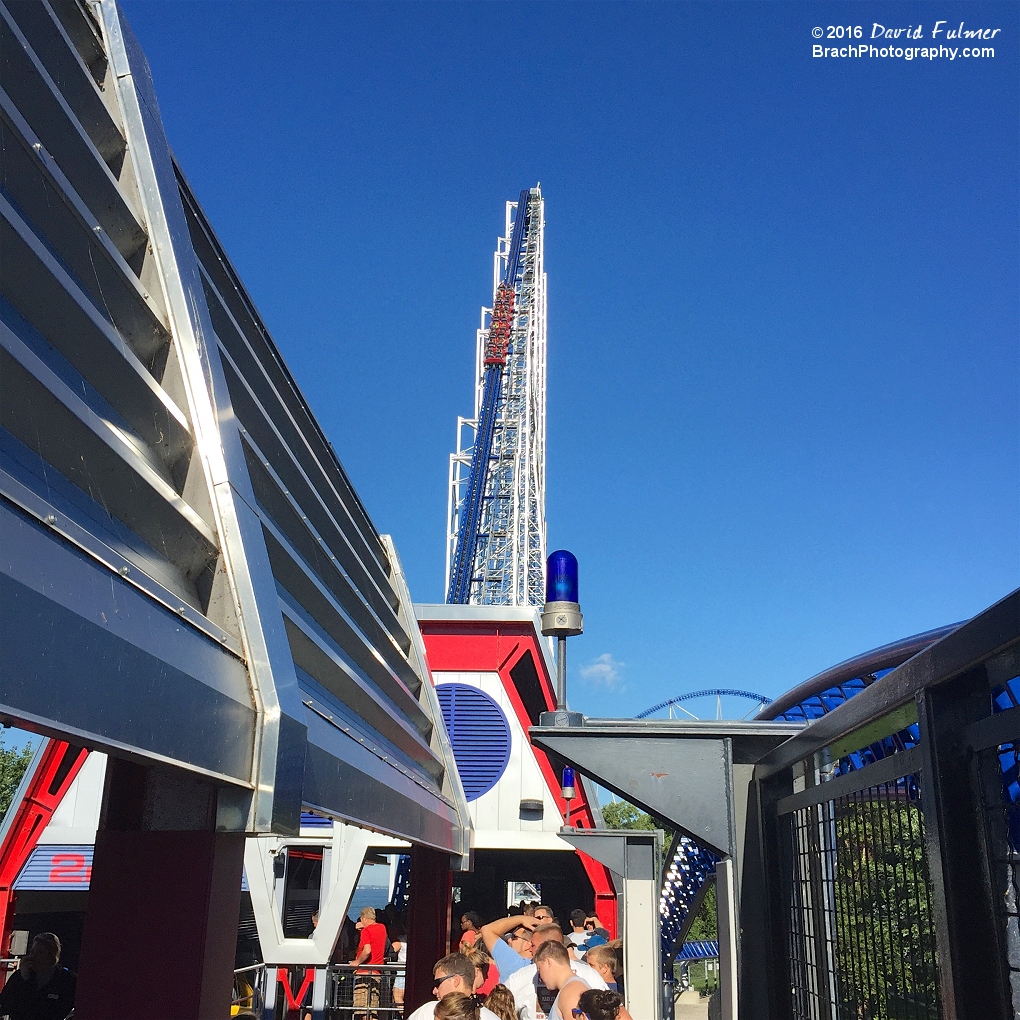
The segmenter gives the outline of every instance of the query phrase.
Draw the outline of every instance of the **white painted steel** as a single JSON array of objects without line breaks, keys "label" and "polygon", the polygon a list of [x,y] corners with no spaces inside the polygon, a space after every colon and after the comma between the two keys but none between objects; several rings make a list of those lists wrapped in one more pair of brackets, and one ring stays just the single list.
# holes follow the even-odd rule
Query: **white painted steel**
[{"label": "white painted steel", "polygon": [[[546,459],[547,279],[544,267],[544,200],[539,186],[530,190],[529,203],[532,218],[522,253],[523,275],[517,301],[494,436],[471,585],[471,605],[541,606],[545,600],[546,525],[545,516]],[[475,399],[474,418],[457,420],[456,452],[450,457],[446,573],[446,591],[457,543],[461,508],[465,499],[484,386],[484,352],[492,309],[484,307],[476,336]],[[493,297],[507,262],[518,202],[506,203],[505,235],[499,239],[494,256]]]},{"label": "white painted steel", "polygon": [[658,911],[658,889],[656,880],[624,878],[623,934],[626,1007],[635,1020],[659,1020],[661,999],[660,954],[659,947],[660,931]]},{"label": "white painted steel", "polygon": [[738,1020],[738,950],[739,934],[737,926],[736,879],[733,859],[725,858],[717,862],[716,869],[717,897],[717,922],[718,926],[721,1005],[722,1020]]},{"label": "white painted steel", "polygon": [[[245,848],[245,868],[263,957],[268,965],[324,966],[329,962],[369,847],[379,842],[374,833],[358,827],[336,823],[331,833],[327,830],[320,835],[291,839],[272,837],[248,838]],[[275,879],[273,863],[276,856],[285,846],[320,846],[329,848],[328,878],[324,876],[324,893],[319,909],[319,922],[311,938],[284,938],[282,915],[283,880]]]},{"label": "white painted steel", "polygon": [[91,751],[57,807],[39,838],[39,845],[53,844],[82,845],[93,844],[100,819],[106,772],[107,754]]}]

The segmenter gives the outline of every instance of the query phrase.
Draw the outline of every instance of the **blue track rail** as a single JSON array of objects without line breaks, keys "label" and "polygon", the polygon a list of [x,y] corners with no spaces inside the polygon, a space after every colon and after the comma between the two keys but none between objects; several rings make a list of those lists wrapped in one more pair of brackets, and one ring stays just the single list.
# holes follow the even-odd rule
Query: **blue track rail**
[{"label": "blue track rail", "polygon": [[[468,604],[470,597],[493,441],[505,367],[505,359],[500,363],[486,359],[484,388],[465,500],[461,510],[457,544],[446,600],[448,604]],[[520,196],[503,283],[516,292],[522,267],[521,255],[529,221],[529,189],[524,189]]]},{"label": "blue track rail", "polygon": [[656,712],[687,700],[692,700],[705,697],[737,697],[758,702],[762,706],[770,705],[772,700],[766,696],[747,691],[734,689],[720,689],[707,689],[690,692],[665,700],[647,709],[634,717],[639,719],[647,718]]},{"label": "blue track rail", "polygon": [[[662,702],[636,717],[640,719],[684,699],[716,694],[751,697],[764,703],[757,719],[811,722],[833,710],[883,677],[918,652],[955,630],[961,624],[954,624],[914,636],[865,653],[821,673],[773,701],[756,694],[734,690],[699,691]],[[663,960],[668,972],[674,959],[683,957],[684,936],[689,929],[690,911],[700,890],[714,873],[717,857],[692,840],[681,838],[666,874],[660,902]],[[915,745],[920,738],[917,723],[846,755],[838,763],[839,773],[849,772]],[[1020,765],[1006,761],[1004,756],[1002,765],[1006,800],[1009,805],[1020,803]],[[1020,705],[1020,678],[994,691],[996,712]],[[918,794],[909,781],[904,781],[904,795],[914,798]],[[1016,812],[1016,845],[1020,847],[1020,811]]]}]

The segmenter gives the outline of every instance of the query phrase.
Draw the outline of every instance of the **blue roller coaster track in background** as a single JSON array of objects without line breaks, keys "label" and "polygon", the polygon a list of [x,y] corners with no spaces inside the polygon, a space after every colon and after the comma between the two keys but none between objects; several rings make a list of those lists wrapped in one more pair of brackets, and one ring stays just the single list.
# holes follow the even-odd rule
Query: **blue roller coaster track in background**
[{"label": "blue roller coaster track in background", "polygon": [[[485,360],[485,380],[482,404],[479,415],[465,500],[460,513],[457,542],[447,596],[447,604],[469,604],[482,512],[489,469],[498,408],[502,389],[506,358],[501,359],[487,356]],[[520,194],[503,283],[515,292],[518,288],[522,261],[521,256],[529,220],[529,190],[525,189]]]},{"label": "blue roller coaster track in background", "polygon": [[[644,718],[679,701],[708,696],[732,696],[752,698],[764,703],[757,719],[810,722],[833,710],[927,647],[956,630],[960,623],[923,633],[865,653],[822,672],[773,701],[758,695],[736,690],[708,690],[693,692],[663,702],[641,713],[637,718]],[[662,958],[667,976],[671,975],[674,962],[682,952],[686,936],[703,899],[707,883],[714,879],[717,856],[687,837],[679,837],[665,871],[660,900]],[[843,757],[838,766],[840,773],[852,771],[915,744],[920,737],[916,724]],[[1004,783],[1013,803],[1020,802],[1020,768],[1011,756],[1003,764]],[[997,711],[1020,705],[1020,691],[1008,685],[996,692]]]},{"label": "blue roller coaster track in background", "polygon": [[656,712],[667,708],[675,704],[704,697],[738,697],[757,702],[762,706],[771,704],[772,699],[762,695],[747,691],[732,689],[705,689],[682,694],[661,702],[639,713],[635,718],[641,719],[649,717]]}]

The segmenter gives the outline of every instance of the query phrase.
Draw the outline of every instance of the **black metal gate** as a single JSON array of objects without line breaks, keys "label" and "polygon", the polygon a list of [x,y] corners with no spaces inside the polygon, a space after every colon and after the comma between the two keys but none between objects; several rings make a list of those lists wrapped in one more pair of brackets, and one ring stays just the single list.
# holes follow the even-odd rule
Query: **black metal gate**
[{"label": "black metal gate", "polygon": [[[932,916],[930,882],[924,852],[924,817],[920,806],[918,773],[889,777],[870,775],[875,765],[837,778],[834,789],[831,780],[790,797],[779,809],[785,844],[784,899],[789,903],[788,944],[793,1015],[798,1020],[939,1020],[937,954]],[[897,773],[911,769],[912,762],[886,759]],[[888,774],[889,765],[877,769]]]},{"label": "black metal gate", "polygon": [[[753,1004],[748,1015],[800,1020],[1020,1020],[1020,593],[1015,593],[812,724],[765,757],[756,768],[754,783],[760,823],[761,878],[767,896],[759,934],[766,946],[767,1011]],[[755,934],[744,927],[742,941]]]}]

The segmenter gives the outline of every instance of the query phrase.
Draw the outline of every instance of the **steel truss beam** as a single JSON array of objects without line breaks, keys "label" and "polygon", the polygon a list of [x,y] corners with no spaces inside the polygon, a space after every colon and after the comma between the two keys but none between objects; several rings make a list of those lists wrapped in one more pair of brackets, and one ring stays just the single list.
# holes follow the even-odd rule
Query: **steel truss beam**
[{"label": "steel truss beam", "polygon": [[507,202],[505,236],[499,240],[494,257],[493,295],[511,271],[511,244],[518,217],[527,215],[527,225],[510,283],[517,295],[508,353],[494,408],[486,407],[485,347],[488,340],[491,310],[484,308],[476,338],[476,389],[474,418],[457,418],[457,452],[450,456],[446,588],[449,592],[461,536],[465,504],[470,499],[473,455],[483,433],[492,428],[478,525],[470,533],[476,536],[470,555],[470,605],[539,606],[545,602],[546,526],[545,522],[546,370],[547,321],[544,258],[544,200],[538,187],[527,192],[527,210],[519,203]]}]

